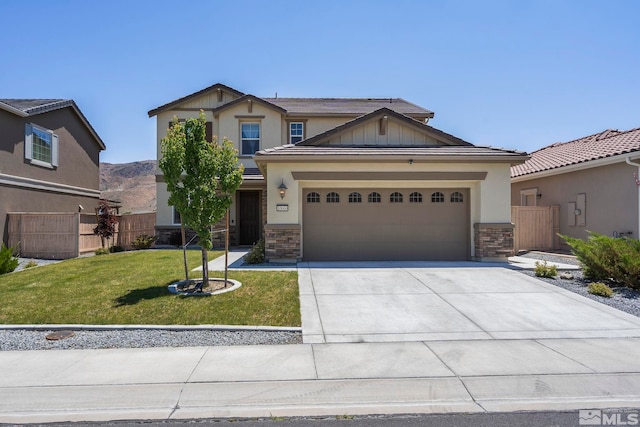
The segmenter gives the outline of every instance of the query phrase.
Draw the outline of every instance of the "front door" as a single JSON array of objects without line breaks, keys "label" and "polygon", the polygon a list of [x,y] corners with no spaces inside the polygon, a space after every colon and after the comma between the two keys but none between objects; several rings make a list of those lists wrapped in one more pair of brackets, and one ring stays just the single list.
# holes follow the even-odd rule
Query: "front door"
[{"label": "front door", "polygon": [[260,191],[238,191],[238,209],[239,245],[252,245],[258,241],[261,237],[260,229],[261,217],[261,195]]}]

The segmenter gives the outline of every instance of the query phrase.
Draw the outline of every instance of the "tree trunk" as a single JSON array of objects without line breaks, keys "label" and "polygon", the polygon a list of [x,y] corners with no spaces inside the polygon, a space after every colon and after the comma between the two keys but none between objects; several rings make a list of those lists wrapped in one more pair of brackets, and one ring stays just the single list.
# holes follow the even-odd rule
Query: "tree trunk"
[{"label": "tree trunk", "polygon": [[183,250],[184,272],[185,270],[185,286],[189,286],[189,277],[188,268],[186,246],[186,242],[185,229],[183,224],[181,224],[181,234]]},{"label": "tree trunk", "polygon": [[208,286],[209,279],[208,262],[208,251],[204,245],[202,247],[202,264],[203,274],[202,285],[201,289],[207,286]]},{"label": "tree trunk", "polygon": [[228,262],[229,240],[229,211],[228,208],[225,217],[225,265],[224,280],[225,286],[226,288],[228,277]]}]

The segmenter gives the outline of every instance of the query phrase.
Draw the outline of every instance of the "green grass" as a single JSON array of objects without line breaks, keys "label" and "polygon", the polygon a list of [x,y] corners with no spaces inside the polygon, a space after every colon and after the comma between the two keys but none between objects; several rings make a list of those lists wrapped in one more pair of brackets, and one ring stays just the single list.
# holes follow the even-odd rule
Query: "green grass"
[{"label": "green grass", "polygon": [[[0,276],[0,324],[155,324],[166,325],[219,324],[244,325],[301,326],[297,279],[297,272],[229,271],[229,278],[241,281],[242,287],[235,291],[210,297],[184,297],[170,294],[166,287],[173,282],[184,278],[181,250],[155,250],[118,253],[95,257],[75,259]],[[188,251],[189,268],[199,266],[200,251]],[[224,272],[211,272],[210,277],[223,277]],[[221,252],[211,252],[210,258],[220,257]],[[191,271],[190,277],[202,276]]]}]

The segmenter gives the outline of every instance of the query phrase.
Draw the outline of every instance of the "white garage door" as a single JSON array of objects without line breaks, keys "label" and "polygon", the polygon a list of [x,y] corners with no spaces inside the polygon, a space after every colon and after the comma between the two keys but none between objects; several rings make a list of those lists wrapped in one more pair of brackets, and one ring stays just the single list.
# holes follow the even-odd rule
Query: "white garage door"
[{"label": "white garage door", "polygon": [[469,189],[328,189],[303,189],[303,259],[308,260],[468,260],[470,255]]}]

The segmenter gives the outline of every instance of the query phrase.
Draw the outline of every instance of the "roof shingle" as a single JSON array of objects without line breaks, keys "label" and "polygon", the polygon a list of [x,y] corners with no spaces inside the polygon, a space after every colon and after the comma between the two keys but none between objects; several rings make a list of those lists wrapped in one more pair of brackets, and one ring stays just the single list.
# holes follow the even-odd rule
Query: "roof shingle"
[{"label": "roof shingle", "polygon": [[512,178],[586,162],[622,154],[640,151],[640,127],[626,131],[608,130],[574,140],[562,143],[556,143],[532,152],[530,158],[525,163],[511,167],[511,174]]},{"label": "roof shingle", "polygon": [[387,108],[404,115],[422,117],[433,117],[435,113],[400,98],[261,98],[266,101],[276,105],[286,110],[289,114],[308,115],[321,114],[360,115],[367,114],[382,108]]}]

